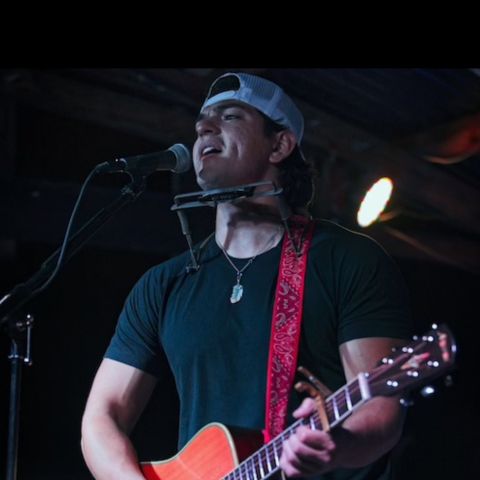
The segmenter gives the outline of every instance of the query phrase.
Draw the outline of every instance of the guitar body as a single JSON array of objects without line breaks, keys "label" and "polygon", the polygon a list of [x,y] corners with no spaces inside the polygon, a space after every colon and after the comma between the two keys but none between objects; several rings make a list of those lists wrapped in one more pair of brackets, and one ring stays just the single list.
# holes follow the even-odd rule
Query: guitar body
[{"label": "guitar body", "polygon": [[230,431],[223,425],[219,423],[212,423],[207,425],[198,432],[178,454],[171,458],[163,461],[142,462],[141,466],[144,476],[149,480],[220,480],[237,467],[238,464],[261,447],[263,443],[262,433],[245,430],[234,429]]}]

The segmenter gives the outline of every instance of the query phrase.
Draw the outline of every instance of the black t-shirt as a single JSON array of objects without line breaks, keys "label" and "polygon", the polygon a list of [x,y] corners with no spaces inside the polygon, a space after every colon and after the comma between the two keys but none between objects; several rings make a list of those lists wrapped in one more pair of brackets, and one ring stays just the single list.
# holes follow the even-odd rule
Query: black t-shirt
[{"label": "black t-shirt", "polygon": [[[185,268],[191,259],[188,252],[153,268],[144,274],[134,287],[127,299],[106,357],[125,363],[157,376],[162,376],[160,359],[166,357],[174,376],[180,399],[180,448],[205,424],[215,421],[231,426],[261,430],[264,426],[266,379],[271,321],[282,242],[275,248],[258,256],[244,272],[242,279],[244,290],[242,299],[233,305],[230,301],[231,290],[236,281],[236,273],[212,238],[202,249],[199,272],[187,273]],[[380,246],[367,236],[352,232],[329,221],[320,221],[317,225],[309,253],[305,286],[304,307],[298,364],[308,368],[334,392],[345,383],[338,346],[350,340],[367,337],[409,338],[411,327],[406,290],[395,264]],[[318,478],[389,478],[364,475],[359,473],[354,476],[340,472]],[[294,390],[290,400],[290,412],[302,401]],[[240,270],[248,259],[232,259]]]}]

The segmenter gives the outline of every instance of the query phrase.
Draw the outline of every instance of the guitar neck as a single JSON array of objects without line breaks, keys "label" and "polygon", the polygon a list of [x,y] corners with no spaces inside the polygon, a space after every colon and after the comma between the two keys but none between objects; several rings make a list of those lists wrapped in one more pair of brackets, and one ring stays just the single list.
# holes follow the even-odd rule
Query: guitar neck
[{"label": "guitar neck", "polygon": [[[242,462],[236,469],[226,476],[223,480],[260,480],[269,477],[280,470],[279,463],[281,455],[283,442],[293,434],[299,426],[306,426],[314,430],[322,430],[322,425],[319,414],[316,412],[308,417],[300,419],[251,456]],[[328,397],[325,401],[325,411],[330,427],[333,428],[344,420],[357,408],[371,398],[370,391],[367,379],[368,374],[362,374]]]}]

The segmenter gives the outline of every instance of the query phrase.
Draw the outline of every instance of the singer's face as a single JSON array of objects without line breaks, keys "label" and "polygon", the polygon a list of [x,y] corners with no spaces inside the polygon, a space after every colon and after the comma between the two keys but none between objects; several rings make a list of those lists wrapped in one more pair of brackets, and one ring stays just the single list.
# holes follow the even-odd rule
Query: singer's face
[{"label": "singer's face", "polygon": [[257,110],[245,104],[239,102],[225,101],[207,108],[200,115],[196,123],[197,138],[193,150],[193,161],[198,183],[202,189],[220,188],[256,182],[264,180],[275,180],[277,174],[276,170],[270,161],[270,156],[274,148],[275,139],[267,136],[265,132],[264,119]]}]

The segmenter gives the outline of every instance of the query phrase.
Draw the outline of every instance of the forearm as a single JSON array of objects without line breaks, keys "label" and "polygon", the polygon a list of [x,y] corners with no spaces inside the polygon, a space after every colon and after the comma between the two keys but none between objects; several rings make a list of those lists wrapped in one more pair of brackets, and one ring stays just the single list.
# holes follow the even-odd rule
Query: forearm
[{"label": "forearm", "polygon": [[397,398],[377,397],[371,400],[343,423],[341,427],[333,430],[331,434],[336,447],[335,452],[335,464],[339,467],[350,468],[361,467],[371,463],[393,448],[400,438],[404,419],[404,413]]},{"label": "forearm", "polygon": [[85,416],[82,423],[82,434],[81,447],[87,465],[96,480],[145,480],[140,469],[136,452],[127,434],[121,430],[113,419],[107,415],[99,415]]}]

